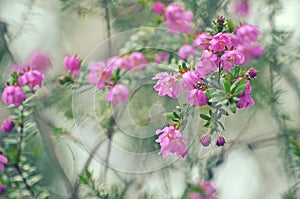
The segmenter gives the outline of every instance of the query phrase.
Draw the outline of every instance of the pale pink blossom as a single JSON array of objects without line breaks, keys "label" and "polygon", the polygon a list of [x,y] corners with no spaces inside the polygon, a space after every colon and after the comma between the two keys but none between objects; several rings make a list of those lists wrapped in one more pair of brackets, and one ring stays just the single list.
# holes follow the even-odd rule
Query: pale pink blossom
[{"label": "pale pink blossom", "polygon": [[64,58],[64,63],[66,70],[70,72],[72,76],[77,77],[79,72],[79,67],[80,69],[81,62],[80,58],[75,55],[69,55]]},{"label": "pale pink blossom", "polygon": [[177,4],[175,3],[171,3],[165,10],[165,14],[166,20],[165,22],[168,27],[168,30],[173,33],[181,32],[186,34],[190,32],[191,30],[191,26],[189,22],[193,20],[193,13],[189,12],[185,12],[184,9]]},{"label": "pale pink blossom", "polygon": [[5,157],[2,153],[1,151],[0,156],[0,171],[3,171],[5,169],[4,165],[7,164],[8,160],[7,157]]},{"label": "pale pink blossom", "polygon": [[182,46],[181,46],[178,51],[178,56],[180,60],[188,60],[189,57],[194,57],[195,59],[196,53],[196,52],[194,48],[192,47],[194,46],[188,45],[187,44]]},{"label": "pale pink blossom", "polygon": [[223,67],[224,71],[230,71],[232,69],[232,65],[238,66],[240,64],[244,63],[245,57],[243,54],[236,50],[232,50],[230,51],[226,51],[221,57],[222,69]]},{"label": "pale pink blossom", "polygon": [[153,57],[155,61],[155,63],[159,64],[163,62],[164,61],[169,61],[169,55],[167,53],[163,52],[160,54],[154,54]]},{"label": "pale pink blossom", "polygon": [[173,126],[169,126],[162,129],[163,130],[159,129],[156,132],[157,135],[159,135],[158,139],[154,140],[159,143],[160,143],[161,149],[160,153],[161,153],[164,158],[168,156],[170,154],[174,154],[178,156],[180,158],[184,158],[187,154],[187,149],[185,143],[187,142],[187,138],[182,135],[180,131]]},{"label": "pale pink blossom", "polygon": [[146,65],[147,63],[148,65],[148,60],[144,54],[140,52],[133,52],[128,58],[129,63],[129,67],[130,69],[137,68],[140,70],[142,69],[142,67]]},{"label": "pale pink blossom", "polygon": [[179,95],[179,91],[178,80],[173,75],[166,72],[162,72],[157,74],[151,79],[156,80],[158,80],[156,85],[153,87],[157,92],[158,90],[158,95],[161,96],[167,95],[172,98],[177,98]]},{"label": "pale pink blossom", "polygon": [[104,86],[110,82],[111,72],[112,72],[112,68],[107,66],[106,65],[104,62],[94,62],[89,65],[90,71],[90,72],[87,77],[88,82],[93,85],[96,85],[98,89],[102,89]]},{"label": "pale pink blossom", "polygon": [[258,37],[260,33],[260,32],[256,26],[249,24],[245,24],[245,25],[238,27],[236,31],[237,32],[236,34],[239,39],[240,42],[243,43],[248,43],[257,41]]},{"label": "pale pink blossom", "polygon": [[26,95],[23,90],[22,90],[20,86],[14,85],[7,85],[4,89],[4,90],[2,94],[2,100],[5,104],[9,105],[12,104],[16,106],[16,107],[22,104],[22,102],[26,99]]},{"label": "pale pink blossom", "polygon": [[249,13],[249,5],[248,0],[238,0],[240,1],[236,2],[235,7],[235,12],[242,16],[244,16],[244,17],[248,15]]},{"label": "pale pink blossom", "polygon": [[51,65],[51,60],[48,54],[42,51],[38,50],[34,52],[33,52],[28,59],[28,64],[30,68],[43,72],[48,69]]},{"label": "pale pink blossom", "polygon": [[216,71],[218,67],[219,61],[217,55],[210,51],[206,50],[204,50],[201,57],[201,61],[197,62],[196,65],[196,70],[203,76],[205,76],[212,72]]},{"label": "pale pink blossom", "polygon": [[113,86],[108,93],[106,98],[108,102],[110,102],[114,104],[120,104],[124,103],[128,100],[129,94],[128,88],[122,84],[117,84]]},{"label": "pale pink blossom", "polygon": [[126,59],[123,57],[119,57],[115,56],[117,57],[112,57],[107,60],[107,67],[112,68],[118,68],[126,70],[130,70],[130,66]]},{"label": "pale pink blossom", "polygon": [[232,44],[230,37],[230,35],[226,33],[219,33],[213,36],[211,41],[210,42],[210,49],[211,49],[215,51],[220,52],[226,49],[225,48],[225,47],[230,48]]},{"label": "pale pink blossom", "polygon": [[45,77],[44,76],[42,73],[36,70],[30,70],[25,72],[23,72],[25,73],[18,77],[18,82],[20,86],[22,86],[26,85],[33,91],[35,90],[33,89],[37,86],[41,87],[42,85],[42,83]]},{"label": "pale pink blossom", "polygon": [[194,47],[198,48],[200,50],[208,50],[209,48],[209,43],[211,39],[211,35],[210,37],[206,32],[203,32],[195,36],[194,42],[193,43]]},{"label": "pale pink blossom", "polygon": [[242,65],[243,65],[247,66],[253,59],[258,58],[262,56],[264,52],[264,50],[262,46],[257,44],[258,45],[253,45],[248,43],[244,43],[242,44],[237,46],[237,51],[241,52],[245,57],[245,59]]},{"label": "pale pink blossom", "polygon": [[187,102],[192,105],[198,106],[202,106],[207,104],[208,100],[208,99],[207,95],[202,91],[204,90],[198,89],[193,89],[189,91],[188,90],[187,97]]},{"label": "pale pink blossom", "polygon": [[182,89],[185,90],[191,90],[197,88],[197,83],[205,84],[204,83],[204,82],[201,75],[200,75],[198,71],[187,71],[189,72],[185,72],[182,76]]}]

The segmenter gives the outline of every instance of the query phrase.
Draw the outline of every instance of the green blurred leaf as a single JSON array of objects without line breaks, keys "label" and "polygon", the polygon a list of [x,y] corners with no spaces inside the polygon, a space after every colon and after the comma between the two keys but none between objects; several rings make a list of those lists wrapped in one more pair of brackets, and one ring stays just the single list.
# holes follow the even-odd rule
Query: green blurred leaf
[{"label": "green blurred leaf", "polygon": [[210,121],[212,119],[210,117],[204,114],[200,114],[200,118],[201,118],[205,120]]}]

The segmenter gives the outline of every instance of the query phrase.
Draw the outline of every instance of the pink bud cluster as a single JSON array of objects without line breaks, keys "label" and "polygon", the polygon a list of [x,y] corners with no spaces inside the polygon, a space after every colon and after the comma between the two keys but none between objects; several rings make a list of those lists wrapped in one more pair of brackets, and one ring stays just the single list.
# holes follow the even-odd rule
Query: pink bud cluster
[{"label": "pink bud cluster", "polygon": [[155,2],[153,5],[152,10],[155,14],[163,15],[165,19],[165,23],[167,26],[169,31],[176,34],[179,32],[185,33],[186,34],[190,32],[191,30],[191,26],[190,22],[192,21],[194,17],[193,13],[189,12],[187,12],[179,5],[175,3],[172,3],[166,7],[163,3],[159,2]]}]

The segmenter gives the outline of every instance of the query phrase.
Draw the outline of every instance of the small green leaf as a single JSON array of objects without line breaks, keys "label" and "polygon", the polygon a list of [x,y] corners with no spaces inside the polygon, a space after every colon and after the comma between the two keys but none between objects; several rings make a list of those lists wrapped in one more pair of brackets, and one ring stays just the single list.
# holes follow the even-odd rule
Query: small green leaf
[{"label": "small green leaf", "polygon": [[201,118],[205,120],[210,121],[212,119],[210,117],[204,114],[200,114],[200,118]]},{"label": "small green leaf", "polygon": [[86,177],[82,175],[79,175],[79,182],[82,184],[88,185],[88,179],[86,179]]},{"label": "small green leaf", "polygon": [[243,85],[239,85],[236,89],[233,95],[237,96],[243,93],[246,88],[246,84],[241,84]]},{"label": "small green leaf", "polygon": [[233,103],[229,105],[229,107],[232,113],[236,113],[236,105],[237,104]]},{"label": "small green leaf", "polygon": [[168,119],[172,119],[176,117],[174,116],[173,112],[167,112],[169,113],[165,113],[162,115]]},{"label": "small green leaf", "polygon": [[229,83],[226,79],[222,78],[221,81],[224,89],[226,93],[230,93],[230,81]]}]

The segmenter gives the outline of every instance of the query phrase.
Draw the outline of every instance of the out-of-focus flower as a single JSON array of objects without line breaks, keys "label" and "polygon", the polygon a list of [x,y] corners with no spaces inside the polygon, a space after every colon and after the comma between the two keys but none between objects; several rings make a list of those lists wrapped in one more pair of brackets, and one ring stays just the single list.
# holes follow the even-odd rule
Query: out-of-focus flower
[{"label": "out-of-focus flower", "polygon": [[204,90],[198,89],[193,89],[189,91],[188,90],[187,98],[187,102],[192,105],[198,106],[202,106],[207,104],[208,100],[208,99],[207,95],[202,91]]},{"label": "out-of-focus flower", "polygon": [[40,72],[36,70],[31,70],[24,72],[24,74],[18,77],[18,82],[20,86],[22,86],[27,85],[33,92],[36,85],[40,87],[42,86],[42,82],[44,79],[45,78],[43,74]]},{"label": "out-of-focus flower", "polygon": [[1,151],[0,158],[0,171],[3,171],[5,169],[4,165],[7,164],[8,160],[7,157],[5,157],[2,153]]},{"label": "out-of-focus flower", "polygon": [[191,56],[194,57],[196,56],[196,52],[194,48],[192,47],[194,46],[188,45],[183,45],[183,47],[182,45],[178,51],[178,55],[180,60],[189,60],[187,59]]},{"label": "out-of-focus flower", "polygon": [[113,86],[108,93],[106,98],[108,102],[110,102],[114,104],[119,104],[123,103],[127,101],[129,96],[129,92],[127,88],[127,87],[122,84],[117,84]]},{"label": "out-of-focus flower", "polygon": [[15,72],[18,74],[23,72],[25,68],[23,65],[17,63],[13,63],[10,68],[9,71],[10,74],[13,74]]},{"label": "out-of-focus flower", "polygon": [[218,134],[216,145],[219,146],[225,146],[223,145],[227,142],[225,142],[225,138],[219,135]]},{"label": "out-of-focus flower", "polygon": [[157,74],[151,79],[156,80],[158,80],[156,85],[153,87],[157,92],[158,90],[158,95],[161,96],[167,95],[172,98],[177,98],[179,95],[179,91],[178,80],[173,75],[166,72],[162,72]]},{"label": "out-of-focus flower", "polygon": [[226,33],[219,33],[213,36],[211,41],[210,42],[210,48],[215,51],[220,52],[226,49],[225,48],[225,47],[230,48],[232,44],[231,42],[230,35]]},{"label": "out-of-focus flower", "polygon": [[112,69],[116,67],[121,68],[119,69],[130,70],[130,66],[126,59],[123,57],[112,57],[108,59],[107,62],[107,67],[112,68]]},{"label": "out-of-focus flower", "polygon": [[237,51],[241,52],[245,57],[245,61],[241,64],[247,66],[252,60],[253,59],[261,57],[263,55],[264,51],[263,47],[260,45],[252,45],[248,43],[244,43],[242,44],[237,46]]},{"label": "out-of-focus flower", "polygon": [[5,192],[5,186],[2,184],[0,184],[0,195],[3,195]]},{"label": "out-of-focus flower", "polygon": [[194,47],[198,48],[200,50],[208,50],[209,46],[209,41],[210,43],[211,37],[205,32],[203,32],[195,36],[194,42],[193,43]]},{"label": "out-of-focus flower", "polygon": [[68,70],[71,74],[72,76],[77,77],[79,72],[80,64],[81,66],[81,61],[79,57],[75,55],[69,55],[64,58],[64,63],[66,70]]},{"label": "out-of-focus flower", "polygon": [[204,146],[206,147],[210,145],[211,141],[211,137],[209,133],[205,134],[200,138],[200,143]]},{"label": "out-of-focus flower", "polygon": [[2,101],[6,104],[8,105],[13,104],[17,107],[18,106],[26,99],[26,95],[23,90],[22,90],[20,86],[14,85],[7,85],[4,90],[2,94]]},{"label": "out-of-focus flower", "polygon": [[130,69],[137,68],[140,70],[141,70],[144,65],[148,64],[148,61],[146,57],[143,53],[139,52],[133,52],[128,58],[129,63],[129,67]]},{"label": "out-of-focus flower", "polygon": [[187,142],[187,138],[184,137],[179,130],[175,129],[175,127],[174,126],[170,126],[162,129],[163,130],[159,129],[156,132],[157,135],[159,135],[158,139],[156,139],[156,142],[160,143],[161,149],[161,153],[164,158],[170,154],[174,154],[178,156],[180,158],[184,158],[187,154],[187,149],[185,143]]},{"label": "out-of-focus flower", "polygon": [[110,82],[111,72],[112,72],[112,68],[107,66],[106,65],[104,62],[94,62],[89,65],[90,71],[90,72],[87,77],[88,82],[91,84],[96,85],[98,89],[102,89],[104,86]]},{"label": "out-of-focus flower", "polygon": [[153,57],[155,61],[155,63],[159,64],[163,62],[164,61],[168,61],[169,59],[169,55],[166,53],[164,52],[160,54],[154,54]]},{"label": "out-of-focus flower", "polygon": [[248,15],[249,13],[249,5],[248,0],[239,0],[239,1],[235,3],[235,12],[242,16],[244,16],[244,17]]},{"label": "out-of-focus flower", "polygon": [[13,120],[12,120],[9,119],[5,120],[1,126],[1,130],[6,133],[11,132],[15,125]]},{"label": "out-of-focus flower", "polygon": [[188,23],[193,20],[193,13],[189,12],[185,12],[184,9],[177,4],[175,3],[171,3],[165,10],[165,14],[166,20],[165,22],[168,27],[168,29],[169,31],[174,33],[181,32],[186,34],[190,32],[191,30],[191,25]]},{"label": "out-of-focus flower", "polygon": [[198,185],[198,186],[200,189],[200,191],[198,192],[190,192],[189,195],[190,199],[214,199],[216,195],[216,189],[214,185],[210,182],[205,181],[201,181]]},{"label": "out-of-focus flower", "polygon": [[224,71],[230,71],[232,68],[232,64],[234,64],[236,66],[243,63],[245,59],[244,55],[238,51],[236,50],[232,50],[230,51],[226,51],[221,57],[222,69],[223,67]]},{"label": "out-of-focus flower", "polygon": [[258,36],[260,33],[260,32],[256,26],[249,24],[245,24],[245,25],[238,27],[236,31],[238,32],[236,34],[239,39],[240,43],[248,43],[257,41],[258,37]]},{"label": "out-of-focus flower", "polygon": [[156,2],[154,2],[152,9],[153,12],[160,15],[164,13],[165,7],[163,3],[158,1]]},{"label": "out-of-focus flower", "polygon": [[196,65],[196,69],[199,73],[200,74],[204,77],[208,74],[212,72],[217,70],[219,62],[217,55],[210,51],[206,50],[202,52],[201,61],[197,62]]},{"label": "out-of-focus flower", "polygon": [[46,53],[39,50],[34,52],[33,52],[28,59],[28,64],[30,68],[43,72],[48,69],[51,65],[51,61],[49,55]]}]

